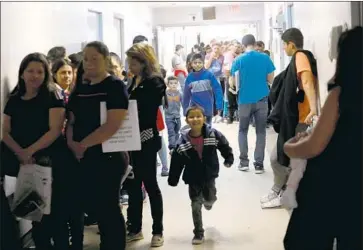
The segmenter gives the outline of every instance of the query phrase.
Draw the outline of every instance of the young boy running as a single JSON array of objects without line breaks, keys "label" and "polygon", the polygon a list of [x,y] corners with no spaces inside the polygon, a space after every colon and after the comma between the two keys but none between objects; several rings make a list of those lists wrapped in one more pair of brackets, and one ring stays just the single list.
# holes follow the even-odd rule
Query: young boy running
[{"label": "young boy running", "polygon": [[214,112],[213,103],[214,105],[214,98],[216,103],[216,109],[218,110],[218,114],[220,116],[223,105],[223,95],[221,86],[214,75],[210,71],[205,70],[203,58],[201,54],[195,54],[192,58],[192,62],[193,72],[189,74],[185,82],[183,102],[183,109],[187,110],[189,106],[197,105],[201,107],[205,110],[206,122],[207,124],[211,125]]},{"label": "young boy running", "polygon": [[229,168],[234,163],[234,158],[232,149],[223,134],[207,125],[206,124],[206,117],[203,108],[198,106],[190,106],[186,112],[186,121],[190,128],[181,131],[181,136],[172,154],[171,163],[168,181],[170,186],[177,186],[183,169],[184,169],[183,178],[184,182],[189,185],[189,194],[192,205],[192,214],[194,226],[194,237],[192,241],[192,245],[198,245],[204,243],[204,232],[202,218],[202,204],[207,210],[211,210],[214,203],[217,199],[216,194],[215,180],[219,174],[219,161],[217,153],[217,148],[225,160],[224,165]]}]

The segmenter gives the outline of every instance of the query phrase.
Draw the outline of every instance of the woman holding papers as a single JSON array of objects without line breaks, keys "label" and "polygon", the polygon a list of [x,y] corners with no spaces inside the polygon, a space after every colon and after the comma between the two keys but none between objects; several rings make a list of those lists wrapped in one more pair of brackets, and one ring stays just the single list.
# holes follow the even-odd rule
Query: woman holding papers
[{"label": "woman holding papers", "polygon": [[62,213],[64,174],[65,163],[61,160],[66,145],[61,135],[64,122],[64,117],[65,109],[63,101],[55,86],[51,81],[51,74],[49,65],[44,55],[37,53],[33,53],[26,56],[20,64],[18,79],[18,83],[7,102],[4,110],[3,133],[3,142],[4,150],[1,155],[5,175],[17,177],[19,172],[20,166],[25,168],[30,164],[36,164],[45,159],[48,162],[46,166],[52,167],[53,180],[51,197],[51,214],[44,214],[40,222],[33,222],[32,236],[38,250],[48,250],[51,243],[50,240],[53,236],[54,244],[54,249],[61,250],[68,248],[68,230],[65,218]]},{"label": "woman holding papers", "polygon": [[141,150],[131,152],[131,164],[134,168],[135,179],[130,181],[129,192],[129,205],[131,214],[129,214],[130,225],[127,240],[129,242],[135,241],[143,239],[142,228],[142,216],[143,202],[141,186],[143,182],[149,197],[153,220],[153,236],[151,242],[151,247],[158,247],[163,245],[163,204],[161,192],[157,180],[157,169],[156,165],[157,159],[157,153],[161,147],[161,138],[158,131],[156,122],[157,118],[157,113],[161,104],[162,99],[165,95],[166,86],[163,78],[160,72],[160,67],[153,48],[149,45],[144,43],[136,43],[126,52],[129,68],[134,76],[132,83],[129,88],[130,100],[137,100],[139,125],[142,146]]},{"label": "woman holding papers", "polygon": [[[125,250],[125,222],[119,207],[119,192],[122,175],[126,168],[123,156],[120,152],[111,152],[103,150],[102,144],[109,139],[118,131],[126,116],[128,108],[128,98],[125,84],[118,78],[109,74],[110,54],[106,45],[101,42],[96,41],[87,44],[83,52],[83,60],[81,73],[84,69],[83,77],[78,74],[76,85],[69,99],[68,108],[67,143],[79,161],[82,175],[80,180],[84,188],[82,195],[85,212],[97,219],[101,237],[100,249],[115,250]],[[106,122],[101,125],[101,109],[105,105]]]}]

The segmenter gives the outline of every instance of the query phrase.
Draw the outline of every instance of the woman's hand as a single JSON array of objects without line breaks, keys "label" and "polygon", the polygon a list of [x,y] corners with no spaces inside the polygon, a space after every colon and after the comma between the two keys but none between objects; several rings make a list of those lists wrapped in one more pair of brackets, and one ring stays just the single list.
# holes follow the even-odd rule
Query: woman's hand
[{"label": "woman's hand", "polygon": [[28,164],[33,164],[35,161],[32,156],[33,155],[33,151],[32,153],[29,149],[23,149],[15,154],[17,155],[17,156],[21,164],[25,165]]},{"label": "woman's hand", "polygon": [[79,142],[77,142],[73,141],[68,143],[69,148],[70,148],[78,160],[82,159],[86,150],[88,149]]}]

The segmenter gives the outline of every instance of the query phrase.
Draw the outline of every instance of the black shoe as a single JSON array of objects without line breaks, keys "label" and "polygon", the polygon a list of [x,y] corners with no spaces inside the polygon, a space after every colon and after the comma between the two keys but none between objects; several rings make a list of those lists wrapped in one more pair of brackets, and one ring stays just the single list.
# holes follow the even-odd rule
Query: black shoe
[{"label": "black shoe", "polygon": [[260,165],[255,164],[255,174],[261,174],[265,172],[264,167]]},{"label": "black shoe", "polygon": [[235,119],[232,118],[228,118],[227,123],[228,124],[233,124],[233,120]]},{"label": "black shoe", "polygon": [[202,235],[195,235],[192,240],[192,244],[195,245],[199,245],[203,244],[204,240],[204,236]]}]

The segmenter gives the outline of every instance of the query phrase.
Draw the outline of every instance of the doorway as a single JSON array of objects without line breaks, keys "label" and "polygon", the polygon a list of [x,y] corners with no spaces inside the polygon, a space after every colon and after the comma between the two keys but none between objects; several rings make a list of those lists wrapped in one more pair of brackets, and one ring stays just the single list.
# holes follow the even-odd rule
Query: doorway
[{"label": "doorway", "polygon": [[235,39],[241,42],[242,37],[247,34],[252,34],[256,37],[258,37],[257,27],[257,23],[244,23],[240,24],[236,23],[232,23],[228,24],[208,25],[173,27],[156,27],[157,32],[158,50],[158,55],[159,61],[167,70],[171,70],[171,59],[174,54],[176,44],[181,44],[184,48],[185,55],[189,54],[193,46],[203,41],[205,45],[209,44],[212,39],[216,39],[219,41],[231,41]]}]

